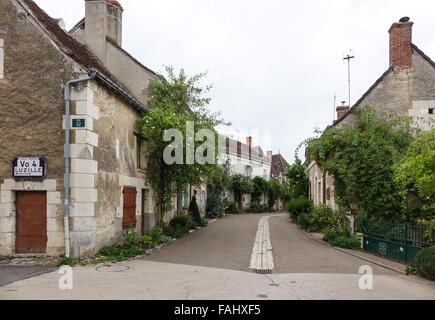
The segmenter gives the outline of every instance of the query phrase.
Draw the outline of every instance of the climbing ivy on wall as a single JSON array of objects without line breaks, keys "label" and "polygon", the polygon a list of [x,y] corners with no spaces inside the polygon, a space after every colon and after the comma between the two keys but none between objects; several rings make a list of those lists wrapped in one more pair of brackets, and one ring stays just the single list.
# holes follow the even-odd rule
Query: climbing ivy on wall
[{"label": "climbing ivy on wall", "polygon": [[354,111],[358,116],[358,122],[354,125],[349,125],[342,128],[332,127],[324,131],[320,137],[307,140],[308,150],[311,159],[316,161],[322,169],[333,175],[335,179],[335,193],[336,201],[342,209],[357,209],[370,217],[388,220],[403,221],[407,219],[407,188],[395,181],[395,165],[403,157],[412,141],[415,130],[409,119],[397,117],[386,118],[377,114],[371,107],[367,106]]}]

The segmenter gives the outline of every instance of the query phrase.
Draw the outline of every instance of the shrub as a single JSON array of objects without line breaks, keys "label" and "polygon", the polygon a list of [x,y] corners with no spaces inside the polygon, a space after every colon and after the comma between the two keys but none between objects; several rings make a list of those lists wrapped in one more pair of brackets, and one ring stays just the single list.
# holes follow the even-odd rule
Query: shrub
[{"label": "shrub", "polygon": [[66,257],[61,259],[58,261],[57,267],[62,267],[60,266],[67,265],[73,267],[77,264],[77,260],[70,257]]},{"label": "shrub", "polygon": [[361,249],[361,241],[359,237],[353,237],[339,236],[329,243],[334,246],[343,248],[352,249],[358,250]]},{"label": "shrub", "polygon": [[267,208],[263,205],[258,203],[252,203],[248,209],[247,212],[250,213],[262,213],[266,212]]},{"label": "shrub", "polygon": [[141,248],[137,246],[132,247],[124,245],[123,246],[119,245],[117,246],[112,246],[103,248],[99,250],[99,255],[103,256],[107,258],[107,260],[116,261],[121,261],[133,258],[137,256],[142,255],[145,253],[145,249]]},{"label": "shrub", "polygon": [[307,231],[311,232],[311,230],[308,230],[311,224],[310,221],[310,214],[308,213],[302,213],[298,215],[296,219],[296,223],[303,229]]},{"label": "shrub", "polygon": [[200,222],[200,226],[203,227],[209,226],[207,225],[209,224],[208,220],[202,218]]},{"label": "shrub", "polygon": [[415,261],[416,267],[421,275],[425,278],[430,280],[435,281],[435,246],[430,246],[432,247],[425,248],[421,250],[417,253]]},{"label": "shrub", "polygon": [[331,229],[327,229],[326,231],[325,229],[323,240],[327,242],[331,242],[333,241],[340,236],[336,231]]},{"label": "shrub", "polygon": [[185,235],[189,233],[189,230],[195,229],[199,226],[198,225],[195,221],[193,221],[192,217],[188,215],[183,215],[185,216],[179,216],[175,217],[165,229],[164,231],[164,235],[174,238],[181,238]]},{"label": "shrub", "polygon": [[129,230],[124,231],[124,245],[129,246],[141,246],[142,240],[143,240],[141,236],[132,228],[127,229]]},{"label": "shrub", "polygon": [[225,213],[228,214],[236,214],[240,213],[240,211],[239,206],[237,202],[227,202],[225,206]]},{"label": "shrub", "polygon": [[224,217],[223,216],[224,210],[224,206],[223,202],[219,196],[215,194],[209,194],[207,198],[206,212],[206,216],[211,219],[220,218]]},{"label": "shrub", "polygon": [[171,241],[173,240],[171,236],[163,235],[161,238],[161,243],[166,244],[173,242]]},{"label": "shrub", "polygon": [[200,224],[201,220],[201,217],[199,208],[196,200],[196,196],[194,195],[192,198],[189,208],[188,212],[189,214],[197,224]]},{"label": "shrub", "polygon": [[156,245],[160,245],[161,243],[161,239],[163,235],[163,231],[160,227],[156,227],[149,231],[148,235],[151,239],[152,244]]},{"label": "shrub", "polygon": [[304,198],[300,198],[298,199],[294,199],[290,201],[286,204],[286,209],[290,214],[293,221],[296,221],[299,214],[312,212],[314,205],[313,201],[310,199]]},{"label": "shrub", "polygon": [[315,208],[311,216],[311,223],[314,229],[321,231],[328,228],[334,230],[339,233],[344,235],[348,235],[347,230],[348,226],[348,222],[347,218],[344,213],[341,213],[323,204],[321,204]]},{"label": "shrub", "polygon": [[178,216],[173,219],[170,224],[170,226],[174,227],[179,226],[186,227],[188,231],[192,229],[196,229],[197,228],[197,224],[195,222],[191,217],[187,215],[182,215],[184,216]]}]

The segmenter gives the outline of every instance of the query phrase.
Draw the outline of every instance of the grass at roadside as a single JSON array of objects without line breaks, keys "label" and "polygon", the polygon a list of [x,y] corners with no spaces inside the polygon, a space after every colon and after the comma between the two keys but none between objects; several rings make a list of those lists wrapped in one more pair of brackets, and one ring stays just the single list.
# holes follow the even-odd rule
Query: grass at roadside
[{"label": "grass at roadside", "polygon": [[83,259],[79,258],[63,258],[58,261],[57,267],[68,265],[72,267],[79,265],[81,266],[92,265],[108,262],[114,263],[133,259],[143,255],[148,254],[157,247],[169,244],[177,238],[183,237],[193,230],[207,226],[209,222],[205,219],[201,219],[197,224],[189,215],[176,217],[164,228],[155,227],[145,235],[141,236],[132,228],[125,231],[122,243],[116,245],[105,247],[100,249],[95,257]]}]

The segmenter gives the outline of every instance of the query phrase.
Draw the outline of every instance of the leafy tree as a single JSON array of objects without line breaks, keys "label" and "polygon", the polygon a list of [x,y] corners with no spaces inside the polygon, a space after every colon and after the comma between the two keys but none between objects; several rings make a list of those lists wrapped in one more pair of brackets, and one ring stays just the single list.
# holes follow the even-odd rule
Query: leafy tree
[{"label": "leafy tree", "polygon": [[288,186],[289,197],[293,199],[302,198],[308,196],[309,186],[309,179],[305,172],[305,168],[302,164],[301,160],[296,157],[294,164],[290,166],[285,174],[289,181]]},{"label": "leafy tree", "polygon": [[231,180],[228,168],[227,166],[222,167],[217,165],[217,166],[211,168],[211,172],[208,176],[206,182],[209,187],[209,192],[219,196],[223,196],[222,195],[226,188],[230,187],[231,183]]},{"label": "leafy tree", "polygon": [[261,177],[257,176],[252,181],[252,188],[251,197],[252,203],[260,203],[262,194],[268,190],[269,189],[269,185],[268,181],[267,181]]},{"label": "leafy tree", "polygon": [[318,138],[309,140],[308,144],[309,154],[323,169],[334,176],[336,201],[342,209],[347,209],[350,205],[359,209],[370,217],[375,217],[380,219],[401,221],[406,220],[407,203],[406,198],[407,190],[401,185],[395,182],[394,166],[406,152],[413,138],[414,130],[409,119],[397,117],[388,119],[377,115],[374,109],[366,105],[366,107],[354,110],[359,118],[357,124],[340,128],[336,126],[328,129]]},{"label": "leafy tree", "polygon": [[[165,163],[163,155],[170,142],[164,141],[165,131],[172,129],[177,129],[182,133],[183,145],[183,159],[186,159],[187,147],[193,147],[195,151],[204,142],[187,140],[186,133],[188,122],[194,122],[194,136],[202,129],[214,130],[217,125],[225,124],[218,113],[211,114],[207,108],[211,100],[202,96],[211,90],[211,85],[204,88],[198,87],[198,83],[206,74],[200,74],[189,78],[182,69],[177,76],[171,66],[166,68],[167,77],[158,74],[155,80],[151,80],[148,87],[149,99],[149,110],[137,123],[141,133],[146,141],[145,150],[147,161],[146,171],[149,182],[157,192],[160,209],[161,221],[165,213],[171,209],[172,199],[182,187],[188,184],[199,185],[213,172],[214,164],[176,164],[172,165]],[[215,135],[215,144],[216,154],[212,155],[206,154],[216,161],[217,153],[217,139]]]},{"label": "leafy tree", "polygon": [[236,202],[238,202],[240,208],[241,208],[242,200],[242,196],[245,194],[251,194],[253,190],[253,185],[251,179],[240,174],[236,174],[236,175],[231,176],[231,180],[230,185],[231,189],[233,190],[235,194],[235,198]]},{"label": "leafy tree", "polygon": [[268,204],[269,208],[273,208],[277,200],[284,197],[285,195],[285,190],[284,185],[280,185],[282,184],[276,179],[271,179],[269,183],[268,190]]},{"label": "leafy tree", "polygon": [[435,129],[432,129],[419,137],[411,144],[404,158],[396,165],[396,181],[413,193],[418,194],[421,205],[416,209],[423,213],[420,216],[421,220],[419,222],[428,226],[430,230],[435,227]]}]

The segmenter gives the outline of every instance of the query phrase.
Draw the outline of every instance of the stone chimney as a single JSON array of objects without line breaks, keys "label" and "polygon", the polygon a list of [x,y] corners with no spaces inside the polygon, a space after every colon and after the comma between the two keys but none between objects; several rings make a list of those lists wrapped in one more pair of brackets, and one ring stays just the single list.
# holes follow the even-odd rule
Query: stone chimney
[{"label": "stone chimney", "polygon": [[123,9],[119,2],[115,0],[85,0],[85,43],[97,56],[105,65],[106,59],[106,37],[110,37],[112,39],[120,46],[122,46],[122,19]]},{"label": "stone chimney", "polygon": [[253,139],[252,141],[252,136],[246,138],[246,144],[250,147],[248,148],[252,148],[253,143],[252,145],[252,143]]},{"label": "stone chimney", "polygon": [[270,162],[272,162],[273,158],[273,152],[271,151],[267,151],[267,156]]},{"label": "stone chimney", "polygon": [[412,42],[412,30],[413,22],[409,21],[409,17],[405,17],[400,19],[400,21],[392,25],[389,31],[390,37],[390,66],[401,68],[410,68],[412,64],[412,50],[410,45]]}]

